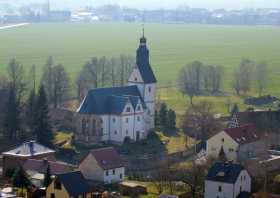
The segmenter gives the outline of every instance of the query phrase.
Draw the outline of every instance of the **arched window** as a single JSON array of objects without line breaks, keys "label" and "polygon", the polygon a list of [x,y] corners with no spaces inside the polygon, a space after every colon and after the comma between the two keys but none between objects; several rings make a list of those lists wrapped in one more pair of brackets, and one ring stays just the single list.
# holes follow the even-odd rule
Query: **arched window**
[{"label": "arched window", "polygon": [[86,132],[86,120],[84,119],[82,119],[82,133],[85,134]]}]

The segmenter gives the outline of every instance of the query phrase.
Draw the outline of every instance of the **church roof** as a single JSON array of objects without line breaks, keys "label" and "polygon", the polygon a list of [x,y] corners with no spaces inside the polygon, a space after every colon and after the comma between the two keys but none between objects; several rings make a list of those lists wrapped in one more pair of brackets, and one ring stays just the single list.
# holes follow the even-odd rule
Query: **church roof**
[{"label": "church roof", "polygon": [[238,178],[238,177],[243,169],[244,171],[244,167],[243,166],[239,164],[227,163],[223,163],[217,162],[219,163],[215,163],[210,169],[206,178],[207,180],[219,182],[228,183],[234,184]]},{"label": "church roof", "polygon": [[140,44],[138,50],[137,48],[136,64],[139,70],[141,75],[144,82],[145,83],[156,83],[157,81],[150,64],[149,59],[149,51],[146,44],[147,40],[144,36],[140,38]]},{"label": "church roof", "polygon": [[141,101],[142,105],[145,107],[143,100],[137,86],[133,85],[135,86],[116,87],[110,88],[102,88],[90,90],[82,103],[80,107],[77,111],[78,113],[87,114],[118,114],[122,113],[127,102],[131,102],[131,105],[132,103],[134,110],[139,101]]},{"label": "church roof", "polygon": [[138,66],[138,68],[142,77],[142,78],[145,84],[146,83],[156,83],[157,81],[152,69],[150,65],[146,65],[148,66]]}]

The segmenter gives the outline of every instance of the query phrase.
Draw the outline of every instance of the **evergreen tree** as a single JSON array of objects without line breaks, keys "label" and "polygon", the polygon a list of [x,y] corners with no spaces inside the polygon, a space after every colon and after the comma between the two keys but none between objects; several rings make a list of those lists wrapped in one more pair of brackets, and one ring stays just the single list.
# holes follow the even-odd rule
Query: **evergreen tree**
[{"label": "evergreen tree", "polygon": [[170,109],[169,110],[167,114],[167,127],[170,129],[175,129],[176,127],[176,114],[174,110]]},{"label": "evergreen tree", "polygon": [[31,133],[33,135],[35,134],[34,127],[36,120],[36,96],[34,88],[30,93],[27,103],[26,116],[27,126],[28,126]]},{"label": "evergreen tree", "polygon": [[7,134],[7,135],[10,139],[14,139],[17,137],[17,133],[20,129],[20,106],[18,101],[16,95],[15,89],[12,87],[10,87],[9,94],[9,98],[7,106],[7,110],[5,119],[4,124]]},{"label": "evergreen tree", "polygon": [[50,167],[48,164],[46,171],[46,173],[44,175],[44,179],[43,183],[44,187],[48,187],[52,180],[51,181],[51,176]]},{"label": "evergreen tree", "polygon": [[164,127],[166,126],[167,116],[167,105],[164,103],[163,102],[160,106],[159,117],[160,124],[163,128]]},{"label": "evergreen tree", "polygon": [[36,119],[34,127],[34,131],[35,131],[37,137],[37,141],[42,144],[46,146],[50,147],[54,146],[52,144],[53,137],[51,125],[49,119],[49,112],[47,98],[45,90],[43,85],[41,85],[39,90],[38,97],[36,104]]},{"label": "evergreen tree", "polygon": [[23,193],[23,189],[28,187],[32,184],[31,183],[26,173],[22,167],[21,165],[16,171],[13,176],[12,179],[13,188],[14,187],[21,188],[21,189]]}]

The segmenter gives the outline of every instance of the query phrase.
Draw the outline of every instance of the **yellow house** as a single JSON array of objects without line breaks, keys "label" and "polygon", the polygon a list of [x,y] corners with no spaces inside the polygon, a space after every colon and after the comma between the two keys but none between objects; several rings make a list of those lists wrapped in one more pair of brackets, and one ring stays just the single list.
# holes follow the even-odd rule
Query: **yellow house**
[{"label": "yellow house", "polygon": [[51,184],[50,184],[46,190],[46,198],[91,198],[92,193],[90,188],[80,171],[75,171],[77,172],[72,172],[61,174],[56,175],[54,179]]},{"label": "yellow house", "polygon": [[229,161],[242,161],[248,159],[253,158],[259,155],[262,155],[265,150],[265,145],[261,138],[258,134],[256,129],[254,125],[250,124],[238,127],[232,128],[228,128],[215,135],[207,140],[206,152],[208,157],[219,158],[221,154],[225,155],[226,159]]}]

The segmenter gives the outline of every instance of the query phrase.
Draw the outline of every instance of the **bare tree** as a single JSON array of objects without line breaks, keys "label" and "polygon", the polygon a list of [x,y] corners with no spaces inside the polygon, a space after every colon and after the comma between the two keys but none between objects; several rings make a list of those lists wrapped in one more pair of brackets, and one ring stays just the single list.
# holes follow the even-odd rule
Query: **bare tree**
[{"label": "bare tree", "polygon": [[196,89],[196,83],[194,79],[194,74],[193,70],[191,66],[187,66],[183,68],[182,68],[179,74],[178,79],[178,83],[180,91],[184,94],[188,95],[190,99],[190,104],[193,105],[193,97],[197,94]]},{"label": "bare tree", "polygon": [[199,103],[199,104],[191,106],[187,111],[183,118],[182,127],[184,131],[187,135],[189,135],[193,136],[198,139],[198,138],[204,141],[212,134],[216,132],[222,128],[222,126],[220,122],[216,119],[215,120],[213,109],[213,104],[207,101],[203,101]]},{"label": "bare tree", "polygon": [[20,103],[25,91],[26,91],[26,84],[25,80],[24,71],[23,65],[22,65],[14,59],[12,59],[9,63],[7,70],[8,70],[8,77],[10,84],[11,88],[14,89],[18,102]]},{"label": "bare tree", "polygon": [[267,64],[265,62],[261,62],[256,65],[256,84],[259,95],[260,97],[263,93],[263,92],[265,89],[267,85]]},{"label": "bare tree", "polygon": [[69,96],[70,84],[69,78],[67,73],[63,65],[59,64],[59,65],[53,67],[53,103],[55,108],[56,108],[62,105],[62,104],[67,98]]}]

